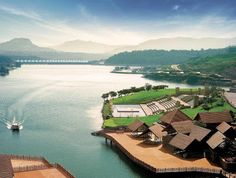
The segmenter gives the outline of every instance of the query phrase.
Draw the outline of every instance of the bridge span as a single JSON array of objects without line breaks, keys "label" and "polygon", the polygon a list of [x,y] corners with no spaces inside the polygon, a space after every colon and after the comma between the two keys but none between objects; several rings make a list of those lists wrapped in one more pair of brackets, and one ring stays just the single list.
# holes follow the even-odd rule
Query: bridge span
[{"label": "bridge span", "polygon": [[60,65],[58,64],[65,65],[74,65],[85,64],[89,64],[89,61],[85,60],[48,60],[44,59],[44,60],[39,59],[41,60],[31,59],[19,59],[15,61],[19,64],[33,64],[31,65],[36,64],[52,64],[56,65],[54,64]]}]

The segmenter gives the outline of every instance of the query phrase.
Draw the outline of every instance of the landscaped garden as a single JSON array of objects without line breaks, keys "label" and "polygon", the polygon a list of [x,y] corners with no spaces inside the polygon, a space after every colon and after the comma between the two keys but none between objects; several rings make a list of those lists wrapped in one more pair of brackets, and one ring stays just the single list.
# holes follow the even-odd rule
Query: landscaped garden
[{"label": "landscaped garden", "polygon": [[[142,87],[142,91],[132,92],[132,91],[124,93],[118,91],[116,95],[115,92],[110,92],[113,97],[108,100],[108,99],[104,101],[103,111],[103,116],[104,120],[103,127],[111,127],[126,126],[133,122],[134,120],[138,119],[144,122],[149,125],[151,125],[155,122],[158,122],[163,113],[155,115],[140,117],[116,117],[116,118],[112,116],[112,105],[123,104],[141,104],[146,103],[175,95],[176,95],[176,89],[169,89],[165,88],[157,89],[152,89],[156,87],[149,87],[148,90]],[[205,97],[203,101],[196,107],[192,108],[179,108],[187,115],[192,119],[200,112],[221,112],[226,110],[230,110],[236,113],[236,108],[234,108],[229,104],[225,101],[223,99],[220,94],[220,90],[215,89],[211,88],[213,89],[209,89],[209,95]],[[199,92],[199,89],[188,89],[179,89],[180,92],[185,93],[183,92],[195,94]],[[202,89],[203,92],[206,89]],[[110,94],[106,94],[107,97]],[[115,98],[114,96],[119,96]],[[215,93],[218,92],[218,94]]]}]

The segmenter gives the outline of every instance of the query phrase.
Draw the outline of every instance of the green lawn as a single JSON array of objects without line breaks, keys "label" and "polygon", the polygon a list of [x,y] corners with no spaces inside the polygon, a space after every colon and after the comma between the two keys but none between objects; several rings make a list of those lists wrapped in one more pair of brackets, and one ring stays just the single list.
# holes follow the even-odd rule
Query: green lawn
[{"label": "green lawn", "polygon": [[151,116],[148,116],[135,118],[129,117],[131,118],[112,118],[105,120],[104,121],[103,127],[111,127],[122,126],[126,126],[130,124],[136,120],[137,119],[141,120],[146,123],[146,124],[151,125],[155,122],[159,121],[159,120],[161,116],[162,115],[155,115]]},{"label": "green lawn", "polygon": [[[224,106],[217,106],[216,103],[218,102],[214,102],[212,105],[213,107],[208,111],[211,112],[221,112],[226,110],[230,110],[234,112],[236,112],[236,109],[234,108],[226,102],[225,101]],[[193,119],[197,114],[197,113],[202,112],[207,112],[206,110],[202,109],[202,106],[198,106],[198,107],[192,109],[190,108],[181,110],[184,112],[184,113]]]},{"label": "green lawn", "polygon": [[[162,89],[155,91],[157,90],[143,91],[135,93],[125,96],[117,98],[116,98],[112,100],[113,104],[137,104],[146,103],[155,100],[159,99],[167,95],[171,95],[175,94],[175,89],[171,88],[173,89]],[[190,89],[184,88],[185,89],[180,89],[180,91],[190,91]],[[198,89],[193,89],[193,91],[196,91]]]}]

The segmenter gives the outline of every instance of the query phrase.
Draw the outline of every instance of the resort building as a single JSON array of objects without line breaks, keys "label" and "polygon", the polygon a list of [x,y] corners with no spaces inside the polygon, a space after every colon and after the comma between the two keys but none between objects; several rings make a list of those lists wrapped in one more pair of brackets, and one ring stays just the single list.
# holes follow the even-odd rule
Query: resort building
[{"label": "resort building", "polygon": [[48,162],[45,158],[41,157],[22,156],[14,155],[4,155],[0,154],[0,178],[50,178],[48,177],[57,178],[76,178],[72,175],[60,165],[58,164],[52,164]]},{"label": "resort building", "polygon": [[188,134],[190,133],[193,125],[193,122],[189,120],[184,120],[186,121],[172,122],[168,127],[167,125],[166,131],[167,129],[169,134],[173,133],[177,133]]},{"label": "resort building", "polygon": [[215,127],[223,122],[231,123],[233,120],[233,118],[230,112],[231,111],[227,111],[223,112],[206,112],[198,113],[194,119],[194,120],[204,124],[207,125],[205,126],[212,129],[217,128]]},{"label": "resort building", "polygon": [[128,130],[132,132],[132,136],[137,137],[143,135],[144,132],[148,130],[149,126],[143,122],[139,120],[137,120],[128,126]]},{"label": "resort building", "polygon": [[154,124],[154,125],[148,128],[149,129],[142,134],[146,134],[147,138],[143,141],[146,143],[151,144],[158,144],[162,143],[162,139],[164,135],[165,137],[167,134],[167,132],[163,132],[164,128],[165,127],[157,123]]},{"label": "resort building", "polygon": [[195,125],[192,125],[192,126],[189,136],[193,138],[194,138],[200,142],[204,142],[208,139],[211,132],[211,130]]},{"label": "resort building", "polygon": [[160,119],[162,124],[167,126],[171,124],[171,123],[183,121],[190,120],[191,122],[191,119],[185,114],[179,110],[173,110],[175,111],[168,112],[161,117]]},{"label": "resort building", "polygon": [[227,137],[231,139],[232,139],[236,138],[236,131],[232,126],[225,122],[222,122],[221,124],[216,127],[216,129],[226,136]]},{"label": "resort building", "polygon": [[176,148],[174,151],[175,155],[176,154],[180,153],[185,158],[190,154],[194,152],[199,151],[199,142],[194,138],[184,134],[179,133],[171,139],[169,143],[172,146]]}]

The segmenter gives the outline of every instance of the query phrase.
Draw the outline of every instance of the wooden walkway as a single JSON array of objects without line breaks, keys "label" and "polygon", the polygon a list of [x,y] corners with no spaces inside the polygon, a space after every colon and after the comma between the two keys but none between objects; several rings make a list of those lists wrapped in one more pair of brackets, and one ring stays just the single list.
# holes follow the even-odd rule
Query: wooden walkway
[{"label": "wooden walkway", "polygon": [[114,144],[125,154],[133,161],[143,167],[155,173],[172,173],[197,172],[215,174],[221,174],[222,170],[221,168],[211,164],[206,158],[196,159],[182,159],[173,155],[160,145],[161,146],[152,146],[143,144],[141,140],[134,139],[130,137],[129,133],[107,133],[103,132],[101,135],[108,139]]}]

